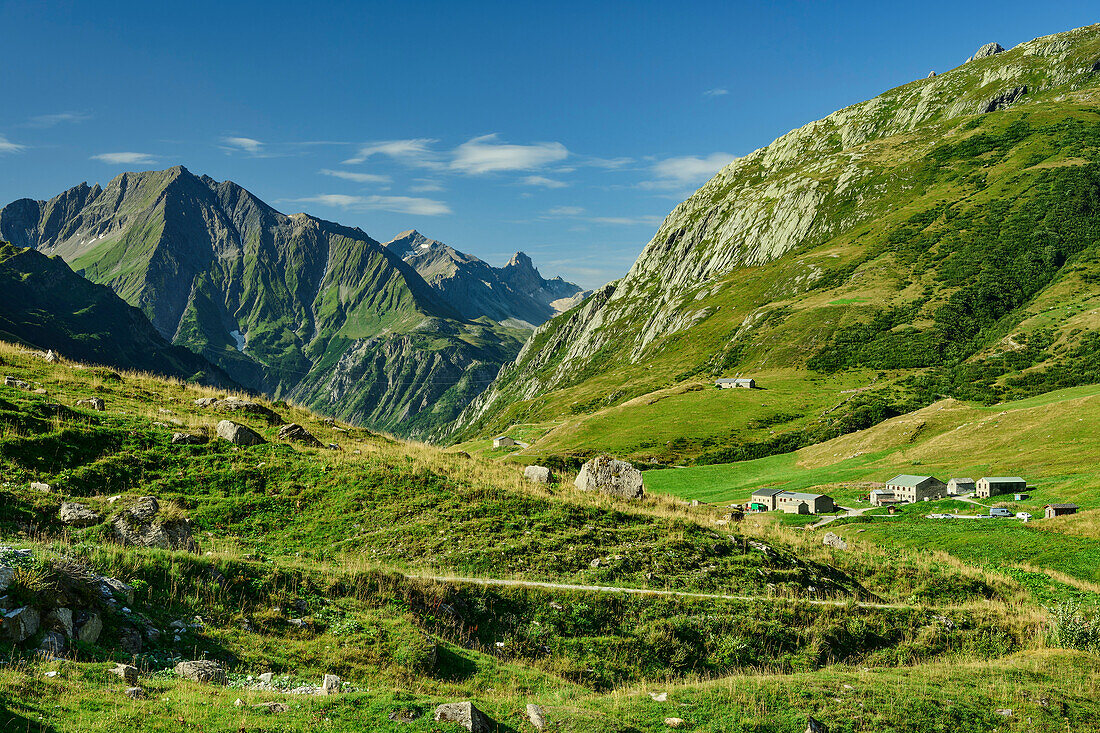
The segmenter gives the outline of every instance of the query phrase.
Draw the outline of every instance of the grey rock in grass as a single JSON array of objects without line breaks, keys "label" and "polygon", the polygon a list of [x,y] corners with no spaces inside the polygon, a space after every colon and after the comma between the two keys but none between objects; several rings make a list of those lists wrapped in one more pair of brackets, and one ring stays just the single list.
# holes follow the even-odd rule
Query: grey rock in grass
[{"label": "grey rock in grass", "polygon": [[585,463],[575,481],[575,485],[579,490],[632,499],[644,497],[644,491],[642,473],[627,462],[618,460],[605,455],[595,458]]},{"label": "grey rock in grass", "polygon": [[250,446],[262,444],[266,442],[259,434],[246,426],[227,420],[222,420],[217,424],[216,431],[219,437],[235,445]]},{"label": "grey rock in grass", "polygon": [[138,668],[132,665],[124,664],[117,664],[115,668],[109,671],[109,673],[119,677],[125,681],[125,683],[132,686],[136,684],[139,678],[139,672]]},{"label": "grey rock in grass", "polygon": [[224,400],[217,400],[212,406],[217,412],[230,412],[246,414],[262,418],[270,425],[278,425],[286,422],[278,413],[257,402],[232,397]]},{"label": "grey rock in grass", "polygon": [[207,441],[205,436],[188,433],[176,432],[172,434],[171,441],[172,444],[181,445],[198,445],[205,444]]},{"label": "grey rock in grass", "polygon": [[464,702],[448,703],[437,706],[434,716],[435,722],[454,722],[472,733],[490,733],[495,727],[492,720],[474,706],[472,702]]},{"label": "grey rock in grass", "polygon": [[161,514],[161,507],[155,497],[141,497],[134,506],[119,513],[111,522],[118,540],[124,545],[195,552],[198,548],[192,533],[189,520],[182,517],[166,517]]},{"label": "grey rock in grass", "polygon": [[324,674],[321,685],[319,688],[319,694],[326,695],[330,695],[339,693],[341,688],[341,680],[338,676],[330,674]]},{"label": "grey rock in grass", "polygon": [[1002,93],[992,98],[985,103],[980,111],[983,113],[991,113],[1008,107],[1017,101],[1023,96],[1028,94],[1029,88],[1025,85],[1021,85]]},{"label": "grey rock in grass", "polygon": [[679,728],[685,726],[685,721],[681,718],[675,717],[672,717],[664,719],[664,723],[667,727],[674,728]]},{"label": "grey rock in grass", "polygon": [[54,364],[59,363],[60,359],[58,355],[51,349],[46,352],[44,359],[47,363]]},{"label": "grey rock in grass", "polygon": [[529,721],[536,730],[541,731],[546,729],[547,723],[542,710],[537,704],[529,703],[526,707],[526,713]]},{"label": "grey rock in grass", "polygon": [[146,695],[145,691],[139,687],[130,687],[125,690],[126,696],[132,699],[145,699]]},{"label": "grey rock in grass", "polygon": [[833,532],[827,532],[823,538],[823,545],[835,548],[841,550],[847,550],[847,542]]},{"label": "grey rock in grass", "polygon": [[273,673],[267,672],[269,673],[263,673],[258,676],[258,679],[261,683],[269,685],[272,684],[273,678]]},{"label": "grey rock in grass", "polygon": [[253,705],[253,709],[266,713],[273,714],[284,713],[290,711],[290,706],[284,703],[276,702],[272,701]]},{"label": "grey rock in grass", "polygon": [[210,407],[216,405],[219,399],[212,397],[207,397],[205,398],[200,398],[193,401],[193,405],[200,407]]},{"label": "grey rock in grass", "polygon": [[24,606],[8,612],[2,618],[2,628],[9,639],[16,643],[21,643],[37,633],[40,623],[40,617],[38,612],[34,607]]},{"label": "grey rock in grass", "polygon": [[224,685],[228,681],[226,673],[219,663],[209,660],[181,661],[174,669],[175,673],[183,679],[199,682],[206,682]]},{"label": "grey rock in grass", "polygon": [[321,443],[310,433],[305,428],[298,424],[292,423],[279,427],[278,434],[279,439],[289,441],[298,442],[311,447],[320,447]]},{"label": "grey rock in grass", "polygon": [[101,398],[95,397],[90,398],[77,401],[75,405],[79,407],[87,407],[95,411],[105,411],[105,403]]},{"label": "grey rock in grass", "polygon": [[549,468],[542,466],[532,465],[525,468],[524,475],[527,480],[534,483],[548,484],[551,480],[551,472]]},{"label": "grey rock in grass", "polygon": [[828,727],[822,722],[817,720],[812,716],[808,716],[808,724],[805,733],[828,733]]},{"label": "grey rock in grass", "polygon": [[53,631],[59,632],[67,638],[74,638],[74,630],[73,613],[71,609],[62,607],[58,607],[51,610],[46,614],[43,625],[47,628]]},{"label": "grey rock in grass", "polygon": [[79,528],[91,526],[100,523],[103,517],[98,513],[92,510],[87,505],[71,502],[63,502],[60,508],[59,518],[66,525]]},{"label": "grey rock in grass", "polygon": [[30,489],[45,493],[53,493],[53,489],[51,485],[46,483],[40,482],[32,482],[28,485]]},{"label": "grey rock in grass", "polygon": [[1005,50],[999,43],[991,42],[980,47],[972,56],[967,59],[966,63],[998,54],[1004,52]]}]

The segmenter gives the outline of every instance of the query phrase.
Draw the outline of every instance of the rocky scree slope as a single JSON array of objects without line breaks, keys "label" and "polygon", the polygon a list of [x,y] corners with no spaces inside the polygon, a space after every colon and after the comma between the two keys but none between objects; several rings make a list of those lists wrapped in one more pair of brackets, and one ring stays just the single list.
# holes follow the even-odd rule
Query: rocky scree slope
[{"label": "rocky scree slope", "polygon": [[[1004,352],[996,344],[1016,327],[1029,332],[1039,328],[1025,308],[1088,277],[1098,213],[1092,201],[1096,191],[1100,25],[1025,42],[1009,51],[986,53],[947,72],[907,84],[813,122],[732,163],[670,213],[627,275],[573,310],[539,327],[516,359],[458,419],[451,434],[459,439],[505,429],[514,421],[556,420],[585,405],[613,405],[681,381],[767,368],[831,370],[850,367],[928,369]],[[1048,324],[1067,351],[1076,347],[1075,324]],[[964,381],[956,370],[936,387],[942,391]],[[987,397],[996,393],[1002,370],[987,377]],[[900,399],[930,390],[930,385],[909,385]],[[1028,355],[1031,366],[1044,360],[1038,347]]]},{"label": "rocky scree slope", "polygon": [[19,200],[0,210],[0,232],[12,242],[58,256],[91,281],[108,286],[145,313],[162,336],[201,355],[226,370],[240,384],[281,398],[288,397],[336,416],[411,435],[424,435],[452,418],[518,350],[521,340],[493,322],[467,322],[409,266],[362,231],[300,214],[285,216],[234,183],[195,176],[179,165],[163,171],[120,174],[104,188],[82,184],[47,201]]},{"label": "rocky scree slope", "polygon": [[411,266],[466,319],[488,317],[495,321],[524,328],[534,328],[567,309],[587,295],[580,287],[557,277],[548,280],[542,277],[527,254],[518,251],[504,267],[496,268],[474,256],[460,252],[439,241],[430,239],[414,230],[401,233],[384,245]]}]

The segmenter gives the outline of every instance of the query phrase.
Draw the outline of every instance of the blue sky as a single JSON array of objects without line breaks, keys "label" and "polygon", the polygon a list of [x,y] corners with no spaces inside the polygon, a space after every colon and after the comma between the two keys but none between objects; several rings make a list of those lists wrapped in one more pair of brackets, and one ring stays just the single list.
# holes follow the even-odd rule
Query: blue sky
[{"label": "blue sky", "polygon": [[669,210],[728,161],[831,111],[935,71],[953,68],[987,40],[1006,46],[1097,21],[1095,2],[676,2],[290,2],[261,3],[0,2],[5,53],[0,69],[0,204],[22,197],[47,198],[82,181],[105,183],[120,172],[185,165],[194,172],[236,181],[285,212],[301,211],[362,228],[381,242],[410,227],[499,265],[522,248],[546,275],[561,274],[590,288],[624,274]]}]

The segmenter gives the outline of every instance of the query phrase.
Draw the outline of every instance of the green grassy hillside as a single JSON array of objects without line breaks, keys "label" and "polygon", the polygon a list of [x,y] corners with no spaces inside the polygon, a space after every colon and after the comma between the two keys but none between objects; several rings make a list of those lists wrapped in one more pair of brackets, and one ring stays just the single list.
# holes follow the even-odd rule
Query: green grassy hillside
[{"label": "green grassy hillside", "polygon": [[[1094,283],[1100,278],[1100,75],[1091,68],[1100,51],[1100,28],[1095,26],[1041,39],[928,79],[915,81],[793,132],[732,164],[671,213],[626,278],[539,329],[517,359],[460,418],[453,437],[470,443],[521,425],[536,439],[527,454],[545,459],[612,450],[639,461],[717,463],[776,454],[818,442],[930,404],[945,395],[989,404],[1098,380]],[[717,376],[753,375],[766,390],[746,396],[720,394],[707,388]],[[982,114],[980,100],[999,86],[1025,85],[1029,92],[1010,108]]]},{"label": "green grassy hillside", "polygon": [[[82,577],[74,565],[125,580],[134,590],[132,608],[104,607],[105,630],[100,642],[76,644],[68,662],[44,661],[30,652],[39,637],[20,644],[0,640],[0,721],[21,730],[79,731],[209,729],[350,731],[391,726],[391,716],[411,714],[408,730],[450,730],[430,721],[436,703],[471,698],[506,730],[523,730],[523,706],[537,702],[560,729],[582,731],[658,731],[675,715],[699,730],[801,730],[808,714],[849,731],[917,731],[947,720],[958,730],[1063,730],[1095,716],[1095,657],[1083,641],[1084,651],[1046,648],[1066,624],[1044,606],[1091,598],[1071,583],[985,569],[854,538],[852,551],[835,551],[807,532],[752,521],[733,526],[713,510],[658,496],[635,502],[575,492],[565,480],[544,487],[524,482],[518,469],[334,423],[288,403],[264,403],[278,418],[233,412],[269,442],[246,448],[213,438],[202,444],[173,444],[172,433],[210,435],[223,414],[194,400],[226,393],[131,373],[118,374],[67,362],[53,366],[16,347],[2,346],[3,371],[47,391],[45,395],[0,384],[0,545],[33,550],[7,591],[9,603],[41,604]],[[109,521],[153,495],[173,520],[189,519],[197,553],[118,545]],[[177,660],[203,657],[221,662],[229,671],[227,687],[178,681],[170,670]],[[184,630],[147,637],[139,653],[121,652],[121,630],[137,618],[162,631],[184,618]],[[136,663],[147,699],[127,699],[122,681],[107,674],[113,660]],[[337,696],[288,695],[278,690],[318,683],[323,673],[339,674],[349,685]],[[336,449],[291,444],[278,438],[279,421],[295,421]],[[80,502],[106,519],[78,529],[58,520],[61,502]],[[252,690],[257,674],[274,673],[274,689]],[[93,395],[105,401],[103,412],[75,404]],[[649,590],[649,595],[603,592],[600,586]],[[287,710],[268,714],[252,705],[281,702]],[[452,575],[492,580],[490,585],[446,579]],[[1005,705],[1019,711],[1009,720],[995,712]],[[535,581],[585,586],[555,588]],[[911,702],[898,709],[898,690]]]}]

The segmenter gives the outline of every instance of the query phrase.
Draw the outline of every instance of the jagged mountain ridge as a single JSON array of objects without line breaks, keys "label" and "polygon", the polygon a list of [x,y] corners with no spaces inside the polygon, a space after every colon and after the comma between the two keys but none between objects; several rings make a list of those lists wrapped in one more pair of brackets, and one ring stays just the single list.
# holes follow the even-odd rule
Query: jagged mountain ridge
[{"label": "jagged mountain ridge", "polygon": [[[1021,211],[1062,185],[1090,191],[1094,150],[1078,140],[1092,135],[1100,71],[1100,25],[1028,41],[1008,51],[985,54],[945,73],[916,80],[793,131],[729,165],[669,214],[627,275],[580,307],[539,327],[518,357],[458,419],[453,434],[460,439],[507,429],[512,422],[586,421],[586,416],[698,376],[775,368],[805,370],[829,341],[886,313],[896,328],[913,328],[940,356],[950,350],[950,338],[927,326],[958,291],[969,297],[965,281],[946,277],[934,257],[949,257],[974,234],[953,231],[952,217],[962,211],[991,228],[1005,223],[991,212],[1011,201]],[[1067,230],[1060,247],[1083,259],[1088,238]],[[1008,322],[970,353],[976,359],[995,352]],[[1037,274],[1043,286],[1072,272],[1060,262]],[[939,239],[927,255],[914,261],[905,247]],[[1024,286],[1022,299],[1008,304],[1019,309],[1042,296]],[[1015,322],[1025,329],[1038,327],[1026,312]],[[858,362],[871,368],[886,363],[881,357]],[[856,353],[865,343],[853,338],[845,348]],[[907,366],[927,369],[931,362],[917,358]],[[1032,222],[1057,227],[1031,211]],[[924,286],[923,301],[906,288]],[[969,170],[991,168],[980,180]],[[1074,214],[1091,217],[1086,204]]]},{"label": "jagged mountain ridge", "polygon": [[459,251],[441,242],[428,238],[413,229],[400,234],[384,245],[411,266],[466,319],[488,317],[498,322],[532,329],[571,307],[575,299],[582,299],[588,294],[578,286],[559,277],[544,279],[526,254],[518,251],[503,268],[494,267],[474,256]]},{"label": "jagged mountain ridge", "polygon": [[[452,417],[520,347],[520,338],[490,322],[467,322],[407,264],[363,232],[303,214],[283,215],[238,185],[197,176],[178,166],[162,171],[120,174],[104,188],[82,184],[48,201],[19,200],[0,210],[0,231],[13,242],[59,256],[92,282],[108,285],[127,301],[143,310],[161,334],[224,368],[240,384],[279,397],[288,397],[338,417],[413,435],[423,435]],[[345,357],[353,352],[370,359],[371,369]]]},{"label": "jagged mountain ridge", "polygon": [[50,258],[33,249],[16,247],[0,240],[0,289],[5,293],[0,302],[0,338],[43,350],[52,349],[66,358],[124,369],[148,372],[216,386],[235,386],[223,371],[188,349],[170,344],[151,325],[140,311],[124,302],[109,288],[92,283],[73,272],[60,258]]}]

